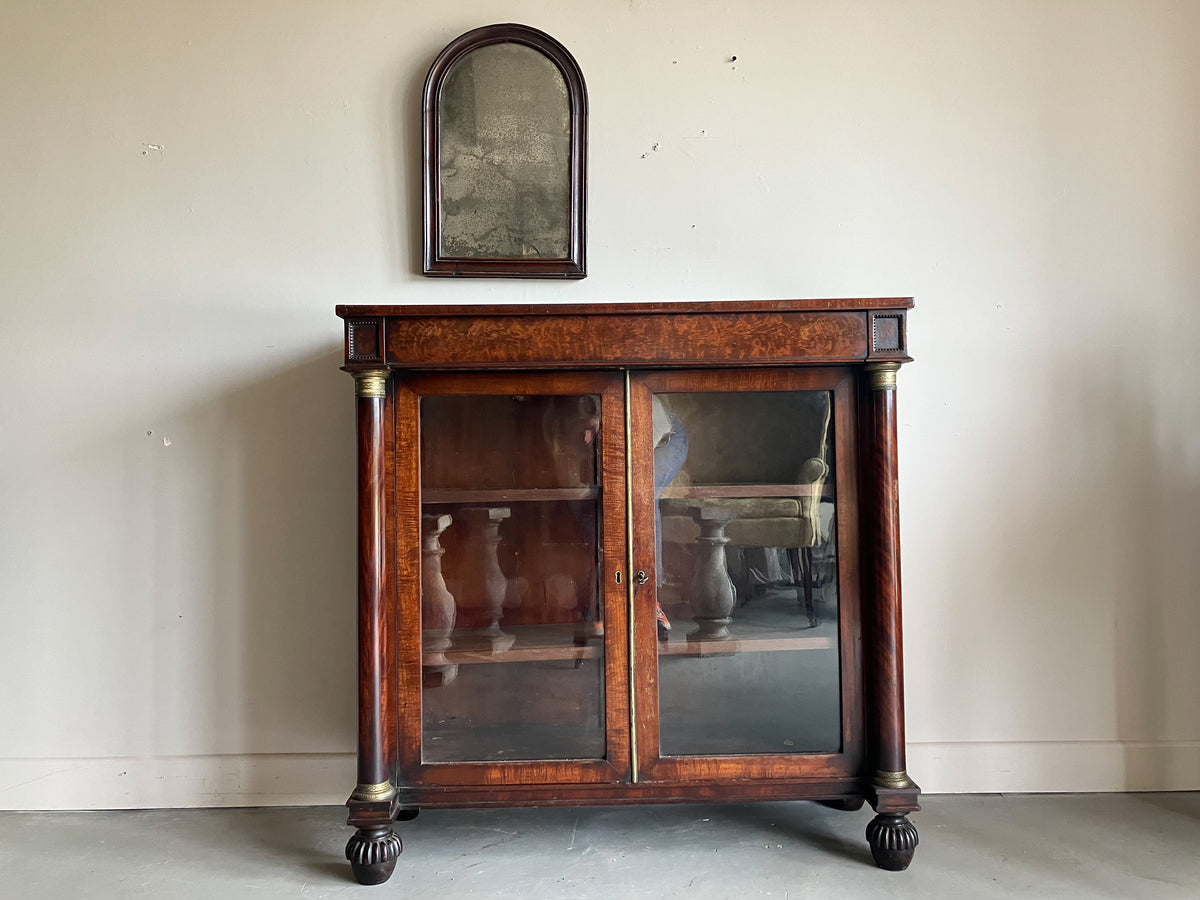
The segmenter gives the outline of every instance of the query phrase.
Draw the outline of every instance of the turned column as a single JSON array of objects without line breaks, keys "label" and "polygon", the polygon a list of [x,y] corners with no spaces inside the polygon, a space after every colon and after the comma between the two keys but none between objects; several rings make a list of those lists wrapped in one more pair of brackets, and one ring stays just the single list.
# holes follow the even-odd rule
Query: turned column
[{"label": "turned column", "polygon": [[396,791],[391,782],[384,748],[385,692],[387,637],[384,628],[385,541],[384,504],[384,408],[389,373],[385,368],[353,372],[356,391],[358,502],[358,611],[359,676],[358,783],[347,804],[350,810],[349,824],[359,827],[345,849],[356,878],[363,884],[379,884],[390,876],[403,846],[392,828]]},{"label": "turned column", "polygon": [[440,543],[439,537],[454,521],[450,515],[422,515],[422,573],[421,608],[422,630],[422,680],[424,686],[431,687],[449,684],[458,676],[458,666],[447,659],[445,652],[451,645],[451,637],[456,619],[455,599],[446,586],[441,563],[445,550]]},{"label": "turned column", "polygon": [[696,561],[691,587],[691,602],[694,620],[699,626],[698,630],[688,635],[688,641],[728,640],[732,613],[735,603],[735,590],[729,575],[725,546],[730,542],[724,529],[737,516],[729,508],[706,505],[692,509],[692,517],[701,529],[696,541]]},{"label": "turned column", "polygon": [[505,632],[499,627],[508,590],[508,581],[499,564],[498,549],[501,539],[499,531],[501,524],[511,516],[509,507],[466,507],[458,514],[468,533],[462,547],[463,583],[459,600],[462,606],[481,613],[487,624],[476,633],[487,643],[492,653],[504,653],[515,643],[515,636]]},{"label": "turned column", "polygon": [[906,773],[905,747],[897,465],[896,378],[900,362],[870,362],[865,366],[869,389],[870,450],[867,458],[870,526],[873,533],[871,566],[874,591],[869,662],[875,768],[872,784],[877,815],[867,828],[867,836],[877,865],[888,870],[907,869],[917,845],[917,832],[905,815],[918,809],[919,790]]}]

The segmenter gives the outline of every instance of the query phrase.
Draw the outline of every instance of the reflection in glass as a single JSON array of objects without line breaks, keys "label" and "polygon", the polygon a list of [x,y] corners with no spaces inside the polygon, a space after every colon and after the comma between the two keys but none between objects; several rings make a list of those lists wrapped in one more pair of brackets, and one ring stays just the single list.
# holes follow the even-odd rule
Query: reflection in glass
[{"label": "reflection in glass", "polygon": [[675,393],[654,396],[655,489],[658,506],[656,544],[659,554],[659,691],[661,752],[666,756],[833,752],[841,747],[840,694],[831,395],[826,391]]},{"label": "reflection in glass", "polygon": [[423,530],[422,574],[423,758],[428,762],[522,759],[594,759],[605,757],[603,706],[603,629],[598,581],[600,400],[594,395],[565,396],[430,396],[422,399],[420,415]]},{"label": "reflection in glass", "polygon": [[447,75],[440,97],[440,124],[441,256],[458,257],[563,259],[568,256],[570,232],[570,104],[565,79],[553,61],[537,50],[511,41],[476,48],[456,63]]}]

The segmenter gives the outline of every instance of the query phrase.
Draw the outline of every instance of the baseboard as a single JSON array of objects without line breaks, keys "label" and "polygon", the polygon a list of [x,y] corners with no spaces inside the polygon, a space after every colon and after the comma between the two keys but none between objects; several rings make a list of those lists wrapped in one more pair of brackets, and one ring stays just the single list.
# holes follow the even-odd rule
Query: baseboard
[{"label": "baseboard", "polygon": [[1200,790],[1200,741],[1179,742],[1059,741],[1051,742],[990,742],[908,743],[907,770],[926,793],[1054,793]]},{"label": "baseboard", "polygon": [[[0,759],[0,810],[110,809],[333,805],[343,804],[355,784],[355,762],[352,754],[265,754],[142,758]],[[1200,741],[1147,743],[1117,742],[993,742],[909,743],[908,770],[926,793],[1012,793],[1200,790],[1200,745]]]},{"label": "baseboard", "polygon": [[355,786],[356,765],[353,754],[256,754],[139,758],[27,759],[0,759],[0,809],[17,810],[172,808],[330,805],[344,803]]}]

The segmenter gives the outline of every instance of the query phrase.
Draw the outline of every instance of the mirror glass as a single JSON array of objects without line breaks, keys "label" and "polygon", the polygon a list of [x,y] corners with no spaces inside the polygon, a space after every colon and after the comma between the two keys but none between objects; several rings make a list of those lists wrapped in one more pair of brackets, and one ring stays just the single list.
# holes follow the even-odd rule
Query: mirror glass
[{"label": "mirror glass", "polygon": [[440,254],[446,257],[560,259],[569,256],[570,228],[570,182],[569,178],[571,113],[567,85],[555,62],[537,50],[512,41],[485,45],[463,56],[448,73],[439,98],[440,145],[437,149],[440,167],[441,221]]}]

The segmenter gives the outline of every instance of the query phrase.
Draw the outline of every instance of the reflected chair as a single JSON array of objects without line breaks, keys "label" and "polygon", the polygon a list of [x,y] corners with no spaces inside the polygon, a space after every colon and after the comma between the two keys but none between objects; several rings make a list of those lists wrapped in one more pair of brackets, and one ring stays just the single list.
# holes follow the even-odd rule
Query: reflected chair
[{"label": "reflected chair", "polygon": [[828,443],[831,416],[830,395],[822,390],[779,394],[668,394],[671,408],[688,429],[689,456],[678,476],[665,491],[661,503],[664,555],[667,559],[667,581],[688,586],[702,536],[701,520],[727,520],[720,533],[736,562],[730,561],[741,606],[751,601],[756,589],[771,579],[774,548],[785,551],[789,580],[797,587],[797,597],[811,628],[820,623],[813,596],[816,583],[814,551],[831,550],[829,529],[822,521],[822,504],[829,519],[833,499],[826,495],[831,473]]}]

